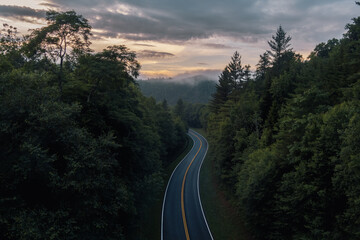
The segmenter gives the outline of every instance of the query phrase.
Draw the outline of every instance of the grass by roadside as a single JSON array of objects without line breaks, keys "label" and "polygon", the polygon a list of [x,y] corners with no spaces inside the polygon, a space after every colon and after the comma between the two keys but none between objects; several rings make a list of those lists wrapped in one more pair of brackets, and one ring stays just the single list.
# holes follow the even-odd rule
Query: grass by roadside
[{"label": "grass by roadside", "polygon": [[147,210],[143,215],[144,217],[142,220],[141,226],[142,226],[140,239],[153,240],[157,240],[161,239],[161,221],[162,207],[163,199],[167,184],[170,177],[173,171],[178,164],[185,156],[191,149],[193,145],[193,142],[189,136],[187,136],[187,141],[183,149],[180,149],[178,153],[174,155],[173,159],[170,164],[165,170],[164,185],[160,195],[158,196],[158,200],[153,203]]},{"label": "grass by roadside", "polygon": [[[224,239],[229,240],[250,240],[252,239],[250,235],[247,231],[244,223],[238,215],[236,210],[234,210],[233,204],[228,200],[226,192],[221,189],[217,178],[215,172],[212,155],[210,150],[211,146],[210,145],[208,153],[203,163],[200,174],[200,192],[203,208],[211,231],[214,238],[220,240]],[[192,129],[198,132],[206,138],[207,134],[203,129]]]}]

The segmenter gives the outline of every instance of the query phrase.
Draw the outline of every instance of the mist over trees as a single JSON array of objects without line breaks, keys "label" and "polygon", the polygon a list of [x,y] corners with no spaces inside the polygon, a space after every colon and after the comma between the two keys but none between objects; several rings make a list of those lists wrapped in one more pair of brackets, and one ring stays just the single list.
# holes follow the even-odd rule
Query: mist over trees
[{"label": "mist over trees", "polygon": [[185,144],[186,131],[185,123],[171,111],[166,104],[156,103],[155,99],[143,97],[135,81],[140,67],[135,54],[123,45],[110,46],[99,53],[94,53],[90,48],[91,27],[86,19],[72,11],[66,12],[51,12],[47,14],[48,26],[34,30],[25,38],[18,37],[16,27],[4,25],[0,38],[0,237],[4,239],[137,239],[139,219],[142,213],[161,192],[163,184],[163,168],[167,166],[169,157]]},{"label": "mist over trees", "polygon": [[211,99],[211,95],[215,92],[215,88],[216,82],[212,80],[208,80],[199,76],[194,79],[188,79],[188,82],[177,82],[176,80],[168,79],[164,79],[158,80],[154,79],[146,80],[139,80],[138,83],[143,94],[149,97],[154,97],[159,103],[165,99],[168,103],[170,105],[174,106],[180,98],[187,103],[202,104],[207,104]]},{"label": "mist over trees", "polygon": [[207,126],[212,153],[214,157],[217,171],[222,183],[237,204],[238,210],[257,239],[360,239],[360,174],[359,148],[360,124],[360,16],[345,26],[346,32],[341,40],[332,39],[325,43],[319,43],[306,61],[291,48],[291,38],[281,26],[269,42],[269,50],[260,56],[255,76],[243,82],[240,77],[244,72],[239,60],[241,56],[236,52],[220,76],[216,91],[211,102]]},{"label": "mist over trees", "polygon": [[207,117],[209,113],[207,104],[211,98],[216,89],[216,83],[212,80],[208,80],[200,75],[195,77],[178,82],[176,80],[168,79],[159,79],[141,80],[137,81],[143,94],[149,97],[153,97],[157,102],[161,102],[168,104],[170,109],[172,109],[175,115],[179,117],[186,125],[186,127],[199,128],[207,127]]}]

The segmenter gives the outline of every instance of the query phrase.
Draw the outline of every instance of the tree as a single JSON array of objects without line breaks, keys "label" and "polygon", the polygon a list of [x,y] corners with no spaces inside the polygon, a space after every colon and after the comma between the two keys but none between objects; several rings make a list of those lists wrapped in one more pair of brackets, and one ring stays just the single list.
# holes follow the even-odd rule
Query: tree
[{"label": "tree", "polygon": [[236,89],[243,87],[243,84],[245,80],[244,77],[245,77],[244,68],[241,63],[241,58],[240,54],[236,51],[231,58],[231,60],[229,64],[227,65],[226,70],[227,72],[228,70],[228,76],[230,81],[233,85],[233,88]]},{"label": "tree", "polygon": [[271,64],[270,60],[270,56],[268,52],[266,52],[262,55],[260,55],[260,59],[257,65],[255,66],[257,67],[256,72],[256,78],[259,79],[263,79],[267,70],[270,68]]},{"label": "tree", "polygon": [[9,70],[13,67],[18,68],[22,66],[25,62],[24,56],[20,50],[23,45],[24,41],[24,38],[20,38],[18,35],[17,28],[7,24],[3,24],[4,29],[0,29],[0,54],[2,57],[0,65],[0,68],[6,70],[4,71]]},{"label": "tree", "polygon": [[291,36],[286,36],[286,32],[283,29],[281,25],[280,25],[278,29],[277,28],[276,36],[272,35],[272,40],[268,41],[268,43],[270,47],[271,50],[268,51],[268,53],[273,59],[273,64],[277,62],[283,54],[287,51],[291,51],[293,49],[289,49],[289,48],[291,44],[289,43],[291,40],[292,39]]},{"label": "tree", "polygon": [[[161,193],[163,182],[163,167],[170,156],[182,149],[186,139],[186,129],[179,117],[174,117],[165,105],[161,106],[153,99],[147,99],[141,93],[134,79],[138,76],[140,67],[135,54],[124,46],[111,46],[99,53],[94,54],[87,51],[90,26],[86,26],[86,20],[72,12],[48,14],[50,25],[41,29],[35,30],[24,48],[21,48],[22,42],[17,40],[14,28],[1,32],[0,53],[0,234],[2,239],[131,239],[142,239],[139,233],[139,219],[145,215],[145,210]],[[28,54],[23,63],[16,65],[12,56],[23,56],[23,49]],[[67,81],[62,92],[62,82],[65,78]],[[53,85],[59,80],[59,87]],[[71,68],[66,67],[71,61]]]},{"label": "tree", "polygon": [[139,62],[136,59],[136,54],[134,51],[130,51],[125,45],[115,45],[111,46],[108,46],[107,49],[102,50],[104,51],[99,55],[102,59],[106,59],[115,62],[117,62],[121,68],[125,70],[129,75],[135,78],[137,78],[139,74],[139,71],[141,67]]},{"label": "tree", "polygon": [[229,72],[225,69],[221,74],[219,77],[219,81],[217,85],[216,86],[216,92],[212,95],[213,99],[212,99],[210,104],[210,108],[212,112],[217,112],[222,105],[227,101],[230,94],[233,90],[233,83],[230,78],[229,76]]},{"label": "tree", "polygon": [[334,48],[338,46],[340,42],[339,41],[339,40],[334,38],[330,40],[329,39],[327,43],[321,43],[317,45],[312,53],[311,52],[310,58],[313,58],[314,56],[321,57],[325,58],[326,56],[328,58],[331,51],[333,51]]},{"label": "tree", "polygon": [[0,29],[0,53],[5,54],[10,53],[8,52],[19,50],[21,45],[21,40],[17,35],[17,28],[7,24],[3,24],[4,29]]},{"label": "tree", "polygon": [[46,14],[46,18],[48,22],[48,25],[39,29],[32,30],[28,43],[25,49],[30,57],[39,57],[45,54],[45,58],[50,57],[55,64],[59,61],[58,83],[60,92],[62,93],[63,86],[63,64],[65,59],[69,57],[69,49],[72,49],[73,54],[78,54],[90,51],[89,46],[91,43],[89,39],[91,35],[91,27],[88,23],[88,20],[81,15],[77,15],[75,11],[60,12],[52,11],[48,11]]},{"label": "tree", "polygon": [[131,51],[124,45],[113,45],[96,54],[85,54],[80,57],[79,58],[75,73],[79,80],[84,84],[87,89],[87,102],[90,102],[93,95],[101,89],[106,90],[104,89],[116,88],[123,85],[127,82],[134,82],[134,79],[139,75],[139,71],[141,67],[138,61],[137,61],[135,52]]},{"label": "tree", "polygon": [[185,105],[182,99],[180,98],[177,102],[176,106],[175,104],[174,112],[181,120],[185,121]]},{"label": "tree", "polygon": [[216,112],[220,107],[223,104],[228,100],[229,96],[234,90],[238,90],[244,88],[244,83],[250,79],[250,65],[242,66],[241,62],[241,58],[240,54],[236,51],[233,55],[229,64],[225,68],[219,77],[219,82],[216,86],[216,91],[213,95],[213,99],[212,99],[210,107],[213,112]]}]

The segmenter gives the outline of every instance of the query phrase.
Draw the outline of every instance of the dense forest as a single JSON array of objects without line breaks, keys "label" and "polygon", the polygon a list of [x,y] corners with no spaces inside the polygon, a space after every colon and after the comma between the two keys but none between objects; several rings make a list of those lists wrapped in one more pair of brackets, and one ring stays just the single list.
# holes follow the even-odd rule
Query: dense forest
[{"label": "dense forest", "polygon": [[[187,127],[201,127],[206,128],[216,171],[221,183],[236,204],[237,209],[256,239],[360,239],[360,16],[345,26],[346,32],[341,39],[334,39],[318,44],[306,60],[291,48],[291,38],[280,25],[268,43],[270,49],[261,55],[255,73],[250,72],[250,66],[242,64],[241,55],[236,51],[220,76],[214,92],[210,82],[200,82],[194,93],[179,83],[168,86],[169,99],[160,86],[136,81],[141,67],[134,52],[123,45],[110,46],[98,53],[91,49],[91,27],[86,19],[73,11],[63,12],[47,11],[47,26],[31,30],[29,35],[18,37],[17,28],[5,24],[0,35],[0,239],[138,239],[140,216],[161,194],[164,184],[164,168],[186,141]],[[213,92],[213,96],[207,107],[202,102]],[[181,88],[189,95],[177,96]],[[154,98],[143,95],[160,95]]]},{"label": "dense forest", "polygon": [[235,201],[239,211],[257,239],[360,239],[360,53],[360,16],[345,26],[346,32],[341,39],[332,39],[325,43],[318,44],[309,57],[305,60],[291,48],[291,38],[280,25],[276,33],[268,43],[270,49],[261,56],[254,76],[248,73],[248,66],[242,66],[240,54],[236,52],[220,76],[216,92],[209,106],[210,110],[207,129],[217,169],[223,184]]},{"label": "dense forest", "polygon": [[159,79],[137,80],[141,91],[145,96],[154,98],[158,102],[162,102],[163,105],[169,105],[170,109],[174,112],[175,116],[179,117],[185,124],[186,127],[199,128],[205,128],[207,125],[207,119],[209,111],[207,104],[211,99],[216,89],[216,83],[212,80],[206,80],[206,77],[200,76],[196,76],[192,78],[183,79],[179,81],[171,79]]},{"label": "dense forest", "polygon": [[207,124],[208,114],[209,116],[209,110],[206,104],[198,104],[185,102],[180,98],[172,109],[172,110],[176,116],[180,118],[187,128],[189,127],[194,128],[206,128]]},{"label": "dense forest", "polygon": [[208,80],[204,77],[198,76],[196,78],[190,79],[185,79],[189,81],[179,82],[177,80],[169,79],[156,79],[142,80],[138,81],[141,90],[144,95],[150,97],[154,97],[158,101],[162,101],[165,99],[169,105],[175,105],[180,98],[187,103],[200,104],[207,104],[211,99],[211,95],[215,92],[216,88],[215,89],[216,82],[212,80]]},{"label": "dense forest", "polygon": [[48,11],[46,17],[48,24],[42,28],[31,30],[30,36],[18,37],[16,27],[5,25],[1,32],[0,47],[0,233],[1,239],[135,239],[139,229],[138,220],[143,211],[159,194],[163,185],[163,167],[168,164],[167,159],[185,143],[186,133],[185,123],[171,111],[166,102],[158,104],[153,98],[147,98],[142,95],[135,80],[139,73],[140,65],[134,52],[122,45],[111,46],[96,54],[90,47],[91,27],[86,19],[72,11],[64,12]]}]

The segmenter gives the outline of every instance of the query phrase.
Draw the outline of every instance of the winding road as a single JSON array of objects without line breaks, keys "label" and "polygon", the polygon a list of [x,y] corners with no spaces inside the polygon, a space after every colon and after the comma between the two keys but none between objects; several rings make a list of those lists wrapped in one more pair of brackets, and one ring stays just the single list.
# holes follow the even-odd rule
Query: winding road
[{"label": "winding road", "polygon": [[178,165],[173,172],[169,180],[164,197],[162,210],[161,231],[161,240],[187,240],[191,239],[196,240],[213,240],[212,236],[205,217],[201,203],[199,191],[199,175],[202,163],[206,155],[208,147],[208,143],[204,137],[198,133],[190,129],[188,134],[195,143],[190,151]]}]

